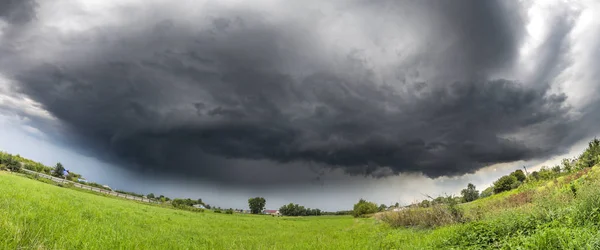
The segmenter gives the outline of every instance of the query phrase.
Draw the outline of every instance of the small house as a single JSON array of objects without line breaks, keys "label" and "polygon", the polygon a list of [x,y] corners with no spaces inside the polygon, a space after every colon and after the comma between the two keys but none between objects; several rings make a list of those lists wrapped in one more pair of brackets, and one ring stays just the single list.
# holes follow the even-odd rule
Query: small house
[{"label": "small house", "polygon": [[193,207],[195,208],[206,209],[206,207],[204,205],[200,204],[194,204]]},{"label": "small house", "polygon": [[278,210],[265,210],[264,209],[263,214],[275,215],[279,216],[280,214]]}]

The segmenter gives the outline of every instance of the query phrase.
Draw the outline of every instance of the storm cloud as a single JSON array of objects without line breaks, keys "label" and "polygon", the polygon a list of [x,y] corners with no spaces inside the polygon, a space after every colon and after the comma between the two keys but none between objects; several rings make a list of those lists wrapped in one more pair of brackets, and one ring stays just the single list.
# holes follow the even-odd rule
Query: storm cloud
[{"label": "storm cloud", "polygon": [[[37,102],[62,125],[60,129],[39,121],[31,124],[61,142],[86,153],[125,167],[141,166],[159,171],[189,173],[220,181],[244,179],[244,170],[233,173],[230,169],[258,162],[289,169],[299,164],[315,165],[319,168],[342,169],[348,174],[380,177],[403,173],[422,173],[430,177],[463,175],[493,164],[544,158],[564,152],[571,144],[595,131],[579,129],[582,109],[573,106],[557,79],[570,65],[564,65],[570,47],[569,35],[576,24],[571,20],[581,12],[561,12],[551,17],[558,24],[537,48],[541,56],[532,61],[529,73],[524,70],[523,47],[529,36],[526,28],[531,19],[526,10],[533,4],[502,1],[312,1],[293,2],[273,1],[179,3],[160,1],[109,3],[91,7],[77,1],[42,1],[0,11],[0,17],[6,20],[5,31],[28,21],[27,27],[0,36],[0,72],[14,84],[15,91]],[[54,15],[50,12],[68,4],[67,9]],[[18,14],[26,10],[37,10],[37,14]]]}]

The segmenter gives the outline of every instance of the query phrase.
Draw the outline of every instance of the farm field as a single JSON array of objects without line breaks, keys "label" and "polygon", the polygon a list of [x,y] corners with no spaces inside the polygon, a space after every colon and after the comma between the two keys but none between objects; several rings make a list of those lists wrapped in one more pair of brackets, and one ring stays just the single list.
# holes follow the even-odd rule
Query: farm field
[{"label": "farm field", "polygon": [[63,188],[0,171],[0,249],[197,249],[380,249],[383,237],[389,229],[372,219],[356,219],[349,216],[328,216],[295,218],[240,214],[219,214],[210,212],[198,213],[165,208]]}]

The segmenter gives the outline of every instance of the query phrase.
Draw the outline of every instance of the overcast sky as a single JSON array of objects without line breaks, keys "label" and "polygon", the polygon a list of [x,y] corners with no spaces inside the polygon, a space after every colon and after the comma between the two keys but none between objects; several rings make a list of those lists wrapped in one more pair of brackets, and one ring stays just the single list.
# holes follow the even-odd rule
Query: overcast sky
[{"label": "overcast sky", "polygon": [[349,209],[360,197],[384,204],[405,203],[444,193],[458,193],[469,181],[483,189],[500,176],[526,165],[533,169],[577,154],[589,140],[598,135],[600,70],[600,1],[449,1],[349,0],[320,1],[240,0],[170,1],[148,0],[0,0],[0,149],[52,165],[59,161],[91,180],[142,193],[159,193],[174,197],[202,198],[209,203],[224,207],[246,208],[248,196],[266,196],[269,209],[291,202],[328,210]]}]

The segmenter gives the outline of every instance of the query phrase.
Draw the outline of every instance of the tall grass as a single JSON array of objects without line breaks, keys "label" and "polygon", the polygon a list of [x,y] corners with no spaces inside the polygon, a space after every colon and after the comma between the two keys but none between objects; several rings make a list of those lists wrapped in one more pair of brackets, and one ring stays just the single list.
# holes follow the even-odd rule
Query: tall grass
[{"label": "tall grass", "polygon": [[455,219],[450,212],[449,207],[440,206],[429,208],[415,208],[380,215],[380,219],[393,227],[412,228],[413,237],[407,239],[397,238],[392,234],[388,235],[388,244],[390,248],[409,249],[576,249],[600,249],[600,169],[596,166],[592,169],[586,169],[555,180],[526,185],[518,190],[498,196],[492,196],[481,201],[459,205],[465,215],[459,219]]}]

